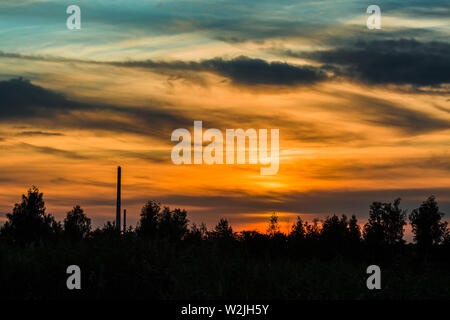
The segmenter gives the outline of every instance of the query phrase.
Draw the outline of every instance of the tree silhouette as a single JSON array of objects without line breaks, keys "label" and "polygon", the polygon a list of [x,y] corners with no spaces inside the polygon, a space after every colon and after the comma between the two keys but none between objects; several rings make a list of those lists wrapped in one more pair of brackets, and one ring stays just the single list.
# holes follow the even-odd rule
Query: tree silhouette
[{"label": "tree silhouette", "polygon": [[106,221],[102,227],[97,228],[91,233],[91,237],[96,240],[97,240],[101,239],[111,243],[120,239],[121,232],[117,229],[115,225],[115,221]]},{"label": "tree silhouette", "polygon": [[329,252],[334,251],[344,255],[346,253],[354,256],[355,250],[360,243],[360,229],[357,222],[356,216],[353,215],[349,220],[346,215],[342,215],[339,219],[338,215],[334,215],[326,218],[322,225],[320,235],[320,239],[322,243],[322,247]]},{"label": "tree silhouette", "polygon": [[403,237],[404,231],[404,227],[406,224],[406,211],[399,207],[401,200],[399,197],[392,203],[373,202],[370,208],[369,218],[364,227],[364,238],[369,244],[380,245],[395,245],[404,243]]},{"label": "tree silhouette", "polygon": [[318,223],[320,219],[314,218],[312,224],[309,224],[307,221],[304,225],[305,231],[305,238],[310,241],[318,241],[320,238],[321,230]]},{"label": "tree silhouette", "polygon": [[229,224],[228,220],[224,218],[221,218],[213,231],[209,233],[209,237],[213,239],[219,239],[226,240],[233,239],[234,237],[234,233],[231,226]]},{"label": "tree silhouette", "polygon": [[428,250],[432,245],[441,243],[446,233],[447,227],[447,222],[441,222],[441,218],[445,215],[441,211],[440,213],[439,208],[434,196],[430,196],[427,200],[423,202],[419,208],[413,210],[409,217],[414,235],[414,239],[420,250]]},{"label": "tree silhouette", "polygon": [[188,232],[187,225],[188,224],[187,213],[185,210],[177,209],[171,211],[169,207],[165,207],[162,212],[161,211],[157,217],[157,226],[158,236],[163,238],[167,238],[174,241],[181,240],[186,236]]},{"label": "tree silhouette", "polygon": [[404,229],[403,227],[406,225],[406,211],[401,209],[400,206],[401,199],[398,198],[392,203],[373,202],[370,206],[369,220],[364,226],[364,238],[369,244],[382,245],[392,245],[404,243],[403,237]]},{"label": "tree silhouette", "polygon": [[320,237],[324,242],[324,246],[329,250],[333,249],[338,251],[342,251],[348,244],[349,236],[348,223],[347,218],[344,214],[340,219],[337,215],[335,215],[326,218],[322,225]]},{"label": "tree silhouette", "polygon": [[201,223],[199,227],[194,223],[193,223],[188,232],[186,239],[190,240],[199,241],[203,240],[207,238],[208,231],[205,223]]},{"label": "tree silhouette", "polygon": [[143,207],[141,211],[141,217],[136,230],[137,234],[144,237],[157,238],[165,238],[174,241],[183,239],[188,233],[187,224],[188,226],[187,212],[178,208],[171,211],[169,207],[164,207],[162,211],[161,208],[160,203],[153,201],[148,201]]},{"label": "tree silhouette", "polygon": [[356,244],[358,244],[361,240],[361,230],[359,225],[358,224],[357,219],[355,215],[352,215],[352,216],[349,221],[348,225],[349,231],[349,235],[351,243]]},{"label": "tree silhouette", "polygon": [[270,237],[274,237],[278,234],[280,233],[280,228],[277,215],[274,211],[271,216],[269,221],[269,225],[267,229],[267,233]]},{"label": "tree silhouette", "polygon": [[444,235],[443,234],[443,239],[442,243],[446,248],[450,249],[450,229],[448,228],[447,228]]},{"label": "tree silhouette", "polygon": [[149,237],[156,237],[157,230],[158,226],[158,220],[161,210],[160,203],[152,200],[146,203],[141,210],[140,219],[137,226],[136,231],[140,236]]},{"label": "tree silhouette", "polygon": [[298,216],[297,219],[296,223],[294,223],[291,229],[291,231],[289,235],[289,238],[298,240],[302,240],[304,239],[306,235],[305,224],[301,218],[302,217]]},{"label": "tree silhouette", "polygon": [[326,218],[322,225],[321,236],[324,240],[332,243],[341,242],[345,241],[348,236],[349,231],[348,228],[348,223],[347,218],[344,214],[340,219],[337,215],[335,215]]},{"label": "tree silhouette", "polygon": [[22,199],[21,203],[16,203],[13,209],[13,212],[6,215],[8,220],[4,225],[1,232],[3,237],[9,241],[20,245],[31,244],[31,243],[38,244],[44,241],[55,239],[58,234],[62,232],[61,224],[55,221],[53,216],[45,213],[45,204],[43,198],[43,193],[40,193],[37,187],[33,186],[27,191],[27,195],[22,195]]},{"label": "tree silhouette", "polygon": [[91,230],[91,219],[86,216],[80,206],[76,204],[71,211],[67,212],[66,218],[64,220],[64,232],[67,238],[72,241],[77,242],[88,236]]}]

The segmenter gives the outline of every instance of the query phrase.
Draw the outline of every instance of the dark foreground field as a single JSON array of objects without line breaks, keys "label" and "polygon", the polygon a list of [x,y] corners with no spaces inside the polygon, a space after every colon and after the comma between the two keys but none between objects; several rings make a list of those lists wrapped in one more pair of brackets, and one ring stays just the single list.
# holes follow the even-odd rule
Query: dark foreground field
[{"label": "dark foreground field", "polygon": [[[50,299],[73,298],[114,298],[201,299],[237,298],[250,299],[354,299],[377,298],[421,299],[426,298],[450,298],[450,261],[421,261],[415,258],[409,247],[405,252],[385,261],[378,259],[347,259],[339,256],[331,258],[301,257],[301,252],[282,244],[277,249],[268,241],[264,245],[253,248],[251,243],[220,243],[209,241],[188,244],[155,243],[139,241],[130,237],[113,240],[90,240],[74,246],[58,246],[20,249],[2,246],[0,250],[0,298]],[[366,286],[366,267],[371,264],[378,264],[382,271],[382,290],[368,290]],[[82,290],[68,290],[66,286],[66,267],[73,264],[80,265],[82,278]]]}]

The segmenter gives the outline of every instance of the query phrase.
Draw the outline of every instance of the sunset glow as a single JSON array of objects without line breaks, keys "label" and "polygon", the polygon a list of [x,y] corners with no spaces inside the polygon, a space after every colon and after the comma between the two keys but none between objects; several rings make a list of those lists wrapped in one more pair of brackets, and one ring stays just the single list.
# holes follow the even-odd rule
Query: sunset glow
[{"label": "sunset glow", "polygon": [[[379,74],[369,62],[377,53],[383,58],[426,49],[448,63],[450,51],[448,21],[439,15],[419,16],[415,10],[396,12],[397,2],[389,2],[382,30],[365,30],[365,10],[354,0],[336,9],[334,1],[323,1],[328,5],[317,8],[313,2],[270,2],[256,10],[248,3],[193,1],[148,1],[125,7],[125,1],[78,1],[83,13],[82,30],[70,31],[65,27],[65,1],[0,2],[0,152],[0,212],[2,221],[28,187],[36,184],[44,194],[47,210],[61,220],[72,206],[79,203],[97,226],[114,219],[116,166],[122,166],[123,202],[130,224],[135,225],[144,202],[153,198],[165,205],[187,209],[191,222],[205,222],[210,228],[222,217],[227,217],[235,230],[252,229],[264,231],[271,213],[279,213],[282,231],[286,233],[298,214],[308,221],[332,214],[356,214],[361,221],[366,220],[371,201],[390,201],[401,196],[404,208],[413,209],[433,193],[444,212],[450,212],[450,142],[449,65],[434,80],[430,63],[430,79],[416,79],[413,72],[401,79],[393,74]],[[192,131],[194,120],[202,120],[205,128],[280,129],[279,172],[271,176],[260,176],[260,165],[174,165],[170,157],[174,142],[170,141],[171,132],[179,127]],[[351,50],[359,42],[358,51]]]}]

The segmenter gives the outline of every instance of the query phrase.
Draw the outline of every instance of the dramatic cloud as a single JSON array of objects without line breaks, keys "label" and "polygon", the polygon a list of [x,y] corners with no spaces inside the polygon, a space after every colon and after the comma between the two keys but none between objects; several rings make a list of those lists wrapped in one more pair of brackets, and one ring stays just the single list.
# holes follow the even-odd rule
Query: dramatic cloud
[{"label": "dramatic cloud", "polygon": [[404,85],[409,84],[417,86],[437,86],[450,83],[450,44],[442,42],[421,42],[414,40],[401,39],[399,40],[382,40],[367,42],[361,41],[352,46],[302,54],[303,56],[332,66],[338,74],[356,78],[372,84],[391,84]]},{"label": "dramatic cloud", "polygon": [[295,66],[280,62],[273,62],[269,63],[261,59],[251,59],[244,56],[228,61],[218,58],[202,62],[203,67],[228,77],[234,81],[239,83],[250,84],[269,84],[284,85],[307,84],[325,79],[324,73],[317,69],[309,66]]},{"label": "dramatic cloud", "polygon": [[254,59],[244,56],[240,56],[236,58],[228,60],[218,57],[198,62],[194,61],[156,61],[152,60],[134,61],[119,61],[105,62],[89,60],[66,59],[61,57],[44,56],[22,55],[14,53],[6,53],[0,51],[0,58],[9,58],[55,62],[80,63],[106,65],[111,65],[123,67],[144,68],[150,69],[155,72],[159,72],[172,75],[177,75],[181,77],[186,77],[186,71],[201,72],[211,72],[227,78],[238,84],[253,85],[276,85],[283,86],[302,85],[312,84],[316,82],[326,80],[326,75],[321,69],[311,66],[298,66],[279,61],[269,62],[262,59]]},{"label": "dramatic cloud", "polygon": [[152,60],[142,61],[114,62],[115,65],[156,69],[165,69],[182,71],[187,70],[212,72],[228,78],[236,83],[250,85],[287,85],[310,84],[326,79],[326,74],[319,69],[311,66],[297,66],[282,62],[270,62],[260,59],[253,59],[245,56],[241,56],[230,60],[226,60],[221,58],[217,58],[196,62],[172,61],[174,62],[151,61]]},{"label": "dramatic cloud", "polygon": [[0,115],[2,119],[26,118],[41,117],[46,118],[49,112],[56,109],[62,112],[67,112],[73,109],[85,108],[75,103],[72,103],[62,95],[35,85],[28,81],[21,78],[0,82],[0,95],[2,98],[0,101]]},{"label": "dramatic cloud", "polygon": [[[438,87],[450,83],[450,44],[443,42],[422,42],[415,40],[401,39],[399,40],[382,40],[360,41],[356,42],[346,41],[344,46],[328,50],[305,52],[297,51],[290,49],[271,49],[270,52],[287,57],[305,58],[324,64],[320,67],[308,65],[296,65],[278,61],[269,62],[265,60],[241,56],[231,59],[226,59],[218,57],[199,61],[187,61],[177,60],[173,61],[153,60],[106,61],[67,59],[62,57],[31,55],[0,52],[0,58],[8,58],[55,62],[59,62],[107,65],[147,69],[151,71],[201,82],[202,78],[198,76],[199,72],[211,72],[227,78],[239,85],[262,85],[285,86],[306,85],[330,79],[326,72],[333,73],[337,76],[344,76],[371,84],[388,84]],[[188,72],[197,74],[188,76]]]},{"label": "dramatic cloud", "polygon": [[71,100],[61,94],[33,84],[27,80],[21,79],[12,79],[7,81],[0,81],[0,122],[12,122],[29,123],[36,126],[43,125],[64,129],[71,128],[123,132],[153,136],[167,140],[173,128],[184,127],[192,124],[192,120],[184,117],[178,113],[165,109],[163,104],[159,105],[155,104],[154,108],[136,107],[126,107],[79,102]]}]

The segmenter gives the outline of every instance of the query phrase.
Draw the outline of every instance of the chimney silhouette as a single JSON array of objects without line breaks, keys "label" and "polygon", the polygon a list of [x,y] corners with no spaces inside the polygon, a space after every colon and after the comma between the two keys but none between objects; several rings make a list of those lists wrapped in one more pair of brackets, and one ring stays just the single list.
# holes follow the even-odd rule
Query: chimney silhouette
[{"label": "chimney silhouette", "polygon": [[122,167],[118,166],[117,173],[117,193],[116,212],[116,228],[120,233],[120,228],[121,222],[120,224],[121,218],[121,168]]},{"label": "chimney silhouette", "polygon": [[127,232],[126,231],[126,209],[124,209],[123,212],[123,233]]}]

